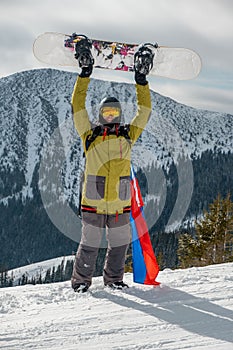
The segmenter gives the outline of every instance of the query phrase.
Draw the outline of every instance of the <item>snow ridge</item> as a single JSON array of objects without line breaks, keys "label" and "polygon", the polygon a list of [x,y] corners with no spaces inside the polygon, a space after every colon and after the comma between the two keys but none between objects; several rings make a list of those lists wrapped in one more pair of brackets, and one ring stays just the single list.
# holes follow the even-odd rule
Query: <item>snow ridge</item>
[{"label": "snow ridge", "polygon": [[[15,74],[5,78],[0,79],[0,111],[1,115],[0,142],[0,172],[19,171],[24,179],[21,188],[15,184],[16,191],[13,186],[12,191],[0,199],[5,205],[12,195],[24,198],[33,196],[32,187],[33,177],[39,166],[43,151],[59,125],[61,136],[66,150],[63,177],[66,195],[70,199],[78,190],[77,177],[82,166],[82,151],[80,147],[80,141],[73,126],[70,102],[72,91],[77,74],[50,69],[39,69]],[[154,163],[158,168],[167,167],[173,162],[178,162],[180,157],[197,158],[206,150],[220,151],[226,153],[233,151],[233,120],[232,115],[195,109],[178,103],[171,99],[151,91],[153,110],[148,126],[134,147],[133,160],[135,167],[145,168]],[[134,84],[118,83],[103,81],[92,79],[89,87],[87,99],[87,107],[94,121],[98,113],[98,106],[103,97],[110,95],[116,96],[121,101],[125,122],[129,122],[136,112],[136,100]],[[71,156],[76,149],[76,157]]]}]

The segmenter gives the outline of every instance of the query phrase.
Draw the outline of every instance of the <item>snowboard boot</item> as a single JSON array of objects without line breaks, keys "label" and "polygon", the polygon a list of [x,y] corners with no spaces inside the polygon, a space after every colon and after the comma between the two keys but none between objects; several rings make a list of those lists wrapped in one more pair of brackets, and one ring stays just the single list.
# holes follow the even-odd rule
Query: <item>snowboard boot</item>
[{"label": "snowboard boot", "polygon": [[106,284],[106,286],[112,289],[113,290],[122,290],[130,287],[125,283],[122,281],[117,281],[119,282],[114,282]]},{"label": "snowboard boot", "polygon": [[89,287],[89,285],[85,283],[81,283],[79,284],[74,288],[74,292],[79,293],[84,293],[88,291]]},{"label": "snowboard boot", "polygon": [[84,68],[86,67],[93,66],[94,62],[94,60],[91,52],[92,44],[91,40],[89,39],[85,36],[82,37],[84,38],[76,42],[75,47],[75,57],[78,61],[80,68]]},{"label": "snowboard boot", "polygon": [[144,45],[140,45],[137,51],[134,56],[134,68],[135,72],[144,75],[148,75],[153,66],[153,61],[154,55],[153,48],[157,48],[157,44],[154,45],[150,44],[142,44]]}]

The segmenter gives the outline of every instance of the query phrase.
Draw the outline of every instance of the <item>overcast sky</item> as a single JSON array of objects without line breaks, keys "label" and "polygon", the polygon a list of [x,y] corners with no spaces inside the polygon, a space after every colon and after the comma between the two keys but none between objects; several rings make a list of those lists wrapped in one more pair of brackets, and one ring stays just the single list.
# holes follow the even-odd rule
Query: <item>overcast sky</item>
[{"label": "overcast sky", "polygon": [[[68,33],[76,32],[85,34],[91,37],[109,40],[129,42],[157,42],[162,45],[192,48],[202,57],[203,68],[199,76],[195,79],[188,81],[176,81],[165,78],[149,77],[150,85],[152,89],[179,102],[195,107],[224,112],[233,113],[233,0],[227,0],[81,0],[41,0],[37,1],[29,0],[0,0],[0,78],[18,72],[34,68],[47,67],[35,59],[32,53],[32,46],[35,38],[40,34],[47,31],[54,31]],[[96,72],[92,77],[133,82],[133,74],[101,72]]]}]

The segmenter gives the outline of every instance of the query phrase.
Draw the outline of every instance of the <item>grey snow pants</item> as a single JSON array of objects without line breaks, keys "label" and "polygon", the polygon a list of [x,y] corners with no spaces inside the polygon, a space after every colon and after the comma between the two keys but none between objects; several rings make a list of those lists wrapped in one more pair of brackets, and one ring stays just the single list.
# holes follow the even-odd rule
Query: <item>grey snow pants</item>
[{"label": "grey snow pants", "polygon": [[87,212],[82,212],[82,235],[75,259],[71,282],[73,289],[80,283],[86,283],[90,286],[92,282],[92,277],[95,270],[95,266],[99,248],[103,237],[104,229],[106,228],[107,251],[105,259],[103,274],[104,284],[106,285],[110,283],[123,280],[125,262],[127,250],[131,239],[130,214],[128,213],[119,214],[117,218],[116,215],[106,215]]}]

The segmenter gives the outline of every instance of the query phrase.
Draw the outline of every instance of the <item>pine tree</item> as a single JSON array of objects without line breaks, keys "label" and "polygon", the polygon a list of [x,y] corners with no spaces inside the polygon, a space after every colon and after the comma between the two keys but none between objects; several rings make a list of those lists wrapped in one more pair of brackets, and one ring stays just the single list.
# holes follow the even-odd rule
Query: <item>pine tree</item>
[{"label": "pine tree", "polygon": [[60,281],[64,281],[64,276],[65,270],[64,272],[65,264],[65,258],[63,258],[61,263],[60,274]]},{"label": "pine tree", "polygon": [[133,264],[132,257],[132,253],[128,253],[130,254],[127,254],[126,258],[125,267],[125,273],[129,272],[132,273],[133,271]]},{"label": "pine tree", "polygon": [[233,261],[233,203],[230,198],[230,194],[229,192],[226,198],[223,203],[223,210],[225,214],[225,222],[223,238],[223,252],[222,256],[223,262]]},{"label": "pine tree", "polygon": [[33,285],[37,285],[35,284],[37,283],[35,277],[32,277],[30,282],[29,283]]},{"label": "pine tree", "polygon": [[158,265],[159,265],[160,269],[161,270],[163,270],[164,269],[166,265],[164,259],[164,255],[162,251],[159,251],[156,257]]},{"label": "pine tree", "polygon": [[72,260],[67,260],[65,268],[64,279],[65,280],[70,280],[72,275],[74,261]]},{"label": "pine tree", "polygon": [[224,199],[219,195],[213,203],[209,205],[209,210],[204,212],[203,218],[198,222],[196,221],[195,226],[196,234],[195,238],[188,234],[182,234],[179,239],[179,245],[178,252],[180,264],[181,267],[198,266],[232,261],[233,259],[232,255],[233,239],[233,204],[230,199],[230,195],[229,193],[225,199]]},{"label": "pine tree", "polygon": [[11,277],[9,278],[8,285],[10,287],[12,287],[14,282],[14,275],[12,270]]},{"label": "pine tree", "polygon": [[59,282],[64,281],[64,265],[65,259],[64,259],[60,262],[62,263],[58,265],[55,273],[55,277],[54,282]]},{"label": "pine tree", "polygon": [[55,266],[53,266],[52,270],[51,279],[51,283],[55,282]]},{"label": "pine tree", "polygon": [[209,264],[220,263],[224,262],[229,261],[230,254],[226,250],[226,243],[233,243],[233,204],[230,199],[230,194],[228,194],[226,198],[223,200],[219,194],[217,198],[209,207],[209,211],[206,211],[203,218],[200,222],[196,222],[196,232],[198,240],[204,248],[204,252],[202,256],[208,265]]},{"label": "pine tree", "polygon": [[55,274],[55,277],[54,282],[60,282],[61,280],[61,267],[60,263],[57,267]]},{"label": "pine tree", "polygon": [[4,273],[2,270],[0,280],[0,287],[4,287]]},{"label": "pine tree", "polygon": [[21,280],[21,285],[25,285],[26,283],[26,276],[27,275],[23,274]]},{"label": "pine tree", "polygon": [[51,283],[51,268],[47,269],[45,277],[43,283]]},{"label": "pine tree", "polygon": [[40,273],[36,280],[36,284],[42,284],[43,282],[42,283],[42,278],[41,271]]}]

